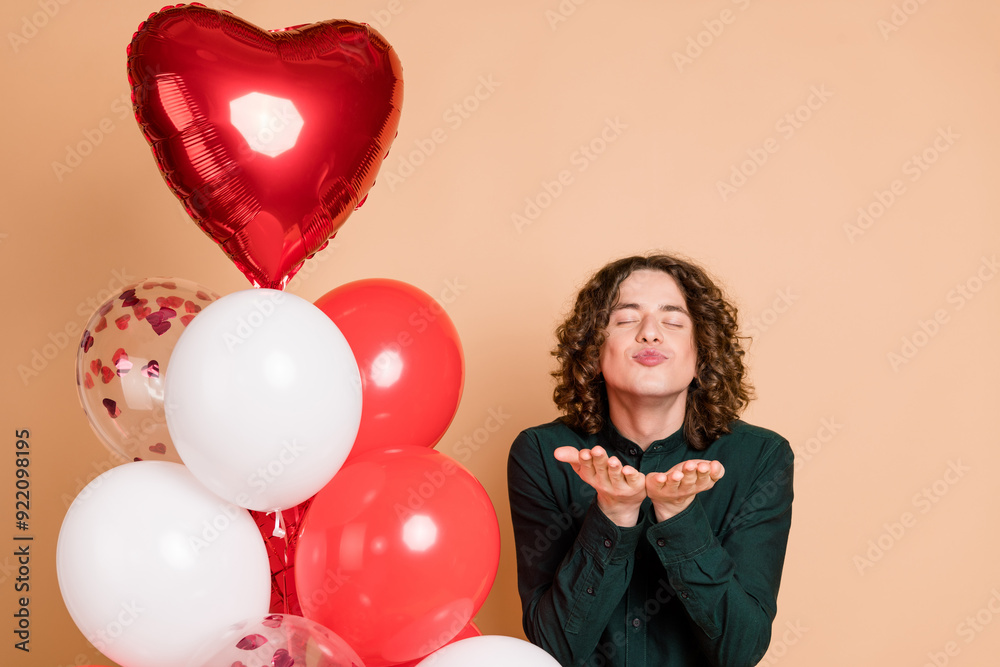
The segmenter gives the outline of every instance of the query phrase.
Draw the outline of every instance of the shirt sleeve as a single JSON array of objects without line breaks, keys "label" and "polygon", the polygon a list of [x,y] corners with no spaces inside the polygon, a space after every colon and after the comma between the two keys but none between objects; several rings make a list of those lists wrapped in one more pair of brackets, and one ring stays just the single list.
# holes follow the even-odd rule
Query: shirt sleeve
[{"label": "shirt sleeve", "polygon": [[[524,432],[513,443],[508,460],[508,487],[516,551],[518,586],[522,605],[524,630],[529,640],[547,651],[563,665],[578,665],[593,653],[615,608],[627,590],[634,568],[636,547],[646,525],[624,528],[615,525],[592,501],[585,507],[578,506],[565,494],[558,494],[553,487],[542,449],[531,434]],[[583,517],[578,531],[574,528]]]},{"label": "shirt sleeve", "polygon": [[764,456],[754,472],[754,480],[740,502],[726,517],[717,537],[698,497],[681,513],[649,527],[646,536],[656,552],[678,599],[701,632],[697,638],[711,664],[721,667],[755,666],[764,655],[770,642],[771,626],[776,613],[776,601],[791,521],[792,483],[794,456],[786,440],[781,442]]}]

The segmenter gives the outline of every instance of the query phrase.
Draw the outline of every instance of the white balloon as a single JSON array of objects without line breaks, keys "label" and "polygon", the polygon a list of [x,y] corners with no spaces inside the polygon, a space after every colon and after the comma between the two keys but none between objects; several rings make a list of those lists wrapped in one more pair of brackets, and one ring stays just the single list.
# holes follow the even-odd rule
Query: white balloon
[{"label": "white balloon", "polygon": [[165,404],[168,429],[182,461],[205,486],[229,501],[246,508],[266,512],[294,507],[319,491],[338,471],[352,448],[361,420],[361,378],[351,347],[331,319],[316,306],[296,296],[272,289],[256,289],[232,293],[210,304],[194,319],[176,344],[165,380]]},{"label": "white balloon", "polygon": [[56,553],[58,583],[68,611],[83,634],[98,650],[117,662],[130,667],[172,667],[188,664],[218,649],[232,628],[251,618],[266,616],[270,601],[270,568],[266,547],[250,513],[213,495],[181,464],[157,461],[138,461],[110,469],[89,483],[72,503],[61,526]]},{"label": "white balloon", "polygon": [[528,642],[512,637],[496,635],[484,635],[463,639],[445,646],[431,654],[418,663],[416,667],[468,667],[472,665],[479,667],[560,667],[560,663],[546,651]]}]

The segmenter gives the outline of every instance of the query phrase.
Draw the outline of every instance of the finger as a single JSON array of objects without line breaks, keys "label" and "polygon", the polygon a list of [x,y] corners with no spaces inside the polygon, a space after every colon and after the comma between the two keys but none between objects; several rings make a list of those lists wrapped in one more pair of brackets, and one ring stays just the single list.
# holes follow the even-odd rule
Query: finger
[{"label": "finger", "polygon": [[713,482],[719,480],[724,476],[725,472],[724,466],[718,461],[712,461],[710,467],[710,475]]},{"label": "finger", "polygon": [[686,471],[684,480],[680,486],[682,491],[696,493],[706,490],[713,487],[717,479],[713,474],[713,465],[722,467],[717,461],[698,461],[693,471]]},{"label": "finger", "polygon": [[554,452],[554,457],[561,462],[575,464],[579,462],[579,450],[571,446],[564,446],[557,448]]},{"label": "finger", "polygon": [[619,478],[622,474],[622,465],[620,461],[617,457],[610,457],[607,462],[607,466],[610,474]]},{"label": "finger", "polygon": [[[621,461],[616,457],[611,457],[608,461],[608,475],[612,483],[619,486],[625,486],[630,489],[642,488],[643,484],[641,480],[642,475],[633,467],[623,465]],[[630,476],[626,474],[626,469],[631,471]]]},{"label": "finger", "polygon": [[580,461],[580,465],[577,471],[585,480],[592,480],[597,473],[595,468],[593,452],[588,449],[581,449],[579,455]]},{"label": "finger", "polygon": [[645,476],[632,466],[627,465],[622,468],[622,473],[627,484],[632,488],[637,488],[645,485]]},{"label": "finger", "polygon": [[697,487],[699,476],[697,463],[691,462],[686,462],[682,468],[681,477],[677,482],[676,488],[679,493],[685,494],[689,493]]},{"label": "finger", "polygon": [[671,479],[671,473],[665,473],[661,472],[659,473],[651,473],[646,475],[647,486],[651,486],[656,490],[661,490],[668,484],[668,480],[672,481]]},{"label": "finger", "polygon": [[602,448],[598,446],[590,450],[592,457],[593,467],[596,474],[603,479],[610,479],[608,467],[609,461],[606,451]]}]

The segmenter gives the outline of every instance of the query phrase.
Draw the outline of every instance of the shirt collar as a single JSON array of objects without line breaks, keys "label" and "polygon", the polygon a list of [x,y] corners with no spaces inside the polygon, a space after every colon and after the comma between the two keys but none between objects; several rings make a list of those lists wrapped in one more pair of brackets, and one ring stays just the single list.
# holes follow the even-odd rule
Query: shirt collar
[{"label": "shirt collar", "polygon": [[[622,435],[606,415],[601,433],[601,439],[611,447],[623,453],[630,453],[635,450],[642,451],[638,444]],[[666,452],[686,444],[682,427],[665,438],[652,442],[645,452]]]}]

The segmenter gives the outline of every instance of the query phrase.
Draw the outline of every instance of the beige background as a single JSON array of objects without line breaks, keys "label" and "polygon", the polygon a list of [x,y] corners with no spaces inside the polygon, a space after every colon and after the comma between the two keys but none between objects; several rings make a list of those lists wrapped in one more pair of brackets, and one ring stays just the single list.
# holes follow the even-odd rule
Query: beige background
[{"label": "beige background", "polygon": [[[656,248],[683,253],[707,265],[727,287],[755,339],[750,362],[760,397],[746,418],[788,436],[799,456],[793,526],[768,665],[991,665],[1000,649],[996,447],[998,256],[1000,6],[989,0],[843,0],[839,2],[545,0],[482,4],[458,0],[376,0],[283,2],[208,2],[270,29],[337,17],[370,22],[396,47],[404,67],[405,97],[399,135],[367,202],[288,290],[312,300],[346,281],[368,277],[396,277],[444,299],[465,345],[467,370],[464,400],[439,449],[460,459],[483,483],[495,502],[504,542],[500,573],[477,622],[486,633],[521,636],[504,469],[508,445],[520,429],[551,419],[551,330],[583,279],[610,258]],[[224,294],[249,287],[244,278],[185,215],[164,184],[126,104],[125,49],[138,23],[161,5],[121,0],[8,0],[1,11],[4,90],[1,242],[3,395],[0,490],[0,664],[54,666],[107,662],[79,634],[62,605],[54,570],[55,543],[66,503],[109,458],[79,408],[74,381],[75,337],[95,304],[127,280],[162,275],[190,279]],[[30,428],[32,486],[31,654],[13,651],[13,433]],[[98,128],[111,128],[78,167],[58,177],[53,165]],[[485,425],[491,408],[510,417],[475,451],[459,444]],[[512,214],[526,215],[527,199],[545,205],[529,224],[518,227]],[[563,192],[546,200],[544,186],[565,171]],[[42,351],[50,356],[36,376],[20,375]],[[418,147],[433,136],[446,138],[429,154]],[[859,206],[875,216],[859,227]],[[475,109],[456,117],[454,104]]]}]

